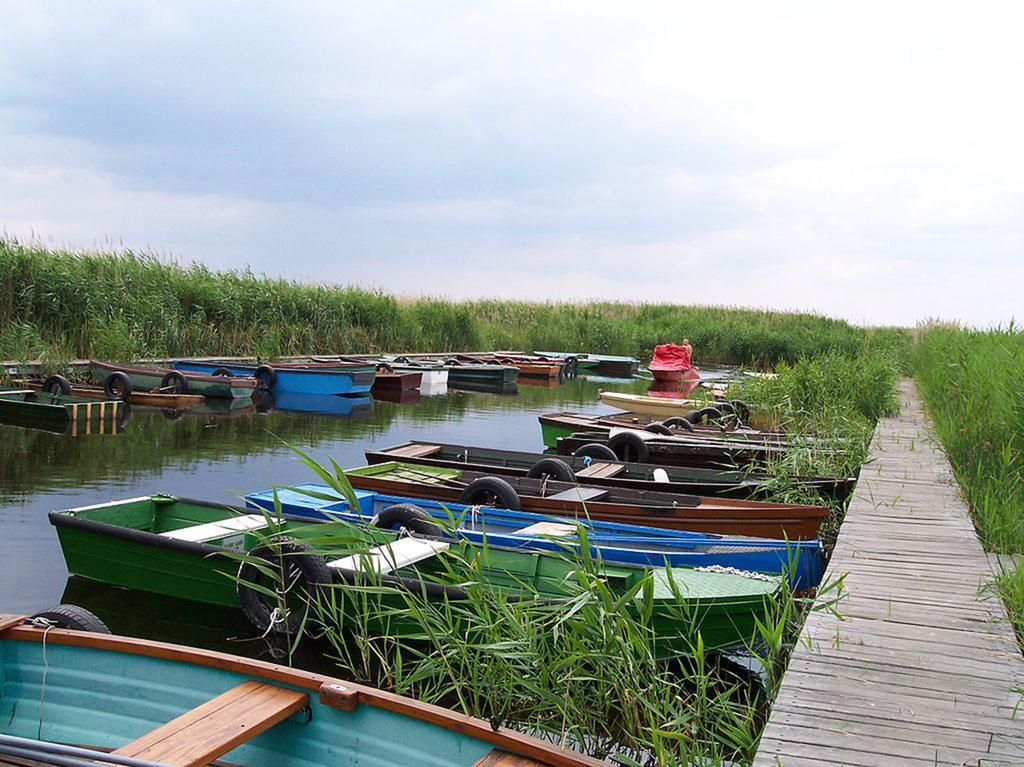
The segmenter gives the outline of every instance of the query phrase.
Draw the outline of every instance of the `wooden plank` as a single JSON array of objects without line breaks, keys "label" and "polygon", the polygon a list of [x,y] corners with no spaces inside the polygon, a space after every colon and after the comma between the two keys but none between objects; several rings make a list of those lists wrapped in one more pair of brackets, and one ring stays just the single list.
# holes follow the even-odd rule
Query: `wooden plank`
[{"label": "wooden plank", "polygon": [[521,756],[497,749],[494,749],[480,759],[473,763],[472,767],[546,767],[546,764],[527,757]]},{"label": "wooden plank", "polygon": [[426,457],[440,452],[442,448],[438,445],[422,444],[414,444],[403,446],[387,451],[388,455],[393,456],[409,458],[413,458]]},{"label": "wooden plank", "polygon": [[931,433],[912,382],[901,384],[902,415],[880,421],[873,439],[869,462],[863,469],[827,570],[831,578],[844,575],[844,593],[839,601],[840,619],[825,612],[812,613],[806,621],[776,699],[753,764],[757,767],[840,765],[851,767],[938,765],[1016,765],[1024,763],[1024,723],[1017,708],[1024,704],[1024,661],[1000,599],[985,588],[992,576],[990,564],[978,541],[968,511],[959,497],[948,462]]},{"label": "wooden plank", "polygon": [[549,500],[574,501],[578,502],[595,501],[599,501],[608,495],[608,490],[603,488],[595,487],[587,487],[577,486],[546,497]]},{"label": "wooden plank", "polygon": [[116,750],[114,754],[159,762],[174,767],[202,767],[307,706],[310,700],[307,693],[261,682],[248,680]]},{"label": "wooden plank", "polygon": [[576,478],[608,478],[616,476],[626,469],[625,465],[621,464],[596,461],[589,466],[575,472]]},{"label": "wooden plank", "polygon": [[12,627],[19,625],[24,622],[26,616],[10,614],[0,614],[0,632]]}]

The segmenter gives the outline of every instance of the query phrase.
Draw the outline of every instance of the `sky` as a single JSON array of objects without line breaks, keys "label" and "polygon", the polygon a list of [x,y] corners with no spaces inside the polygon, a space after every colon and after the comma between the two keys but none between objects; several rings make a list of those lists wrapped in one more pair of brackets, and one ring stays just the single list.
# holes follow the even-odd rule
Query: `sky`
[{"label": "sky", "polygon": [[1024,5],[1016,3],[860,2],[601,3],[597,2],[48,2],[0,1],[0,232],[69,248],[126,247],[215,268],[243,268],[304,281],[356,283],[395,294],[583,300],[600,298],[812,310],[866,324],[908,324],[935,317],[988,326],[1019,318],[1024,277]]}]

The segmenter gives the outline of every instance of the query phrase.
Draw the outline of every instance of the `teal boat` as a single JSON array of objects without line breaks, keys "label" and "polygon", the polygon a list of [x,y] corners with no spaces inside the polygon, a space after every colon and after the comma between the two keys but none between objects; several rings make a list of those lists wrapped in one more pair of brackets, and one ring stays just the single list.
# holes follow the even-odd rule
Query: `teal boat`
[{"label": "teal boat", "polygon": [[93,767],[105,763],[128,767],[196,767],[214,762],[252,767],[315,767],[428,765],[438,767],[596,767],[608,764],[466,715],[340,679],[222,653],[126,637],[25,624],[24,617],[0,614],[0,765],[60,764],[66,767]]},{"label": "teal boat", "polygon": [[[397,589],[408,589],[435,598],[462,599],[467,582],[485,582],[514,598],[535,597],[556,602],[574,597],[573,576],[580,564],[559,553],[523,550],[427,536],[402,537],[401,532],[341,522],[315,522],[285,515],[280,521],[252,510],[156,495],[50,513],[70,573],[97,581],[216,605],[241,608],[258,629],[294,633],[302,623],[305,604],[290,608],[287,620],[275,625],[276,604],[266,605],[259,589],[245,584],[260,584],[260,574],[246,561],[239,565],[240,556],[281,558],[266,541],[286,536],[299,542],[286,551],[301,570],[309,591],[361,582],[370,576]],[[623,595],[651,573],[652,625],[662,655],[686,654],[699,631],[708,649],[744,643],[753,636],[755,620],[763,617],[765,605],[781,588],[779,577],[696,568],[651,568],[595,562],[612,591]],[[643,593],[635,593],[627,609],[641,609]]]},{"label": "teal boat", "polygon": [[110,392],[123,386],[121,375],[129,381],[131,391],[155,391],[180,394],[199,394],[208,398],[229,399],[250,399],[259,384],[252,376],[237,376],[225,369],[220,369],[212,375],[175,370],[167,368],[126,365],[90,360],[89,369],[93,378]]},{"label": "teal boat", "polygon": [[69,433],[73,436],[96,434],[114,434],[122,431],[130,412],[126,404],[117,400],[103,401],[66,394],[58,390],[51,393],[26,389],[20,390],[0,391],[0,424],[40,430],[58,434]]}]

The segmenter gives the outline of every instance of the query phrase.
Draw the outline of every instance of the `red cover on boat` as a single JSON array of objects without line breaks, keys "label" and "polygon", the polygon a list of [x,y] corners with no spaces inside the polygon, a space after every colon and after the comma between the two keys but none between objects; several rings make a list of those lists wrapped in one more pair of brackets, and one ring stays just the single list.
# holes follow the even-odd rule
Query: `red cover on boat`
[{"label": "red cover on boat", "polygon": [[686,371],[691,367],[691,349],[688,345],[684,346],[670,343],[661,345],[655,347],[652,360],[649,367],[652,371],[659,370]]}]

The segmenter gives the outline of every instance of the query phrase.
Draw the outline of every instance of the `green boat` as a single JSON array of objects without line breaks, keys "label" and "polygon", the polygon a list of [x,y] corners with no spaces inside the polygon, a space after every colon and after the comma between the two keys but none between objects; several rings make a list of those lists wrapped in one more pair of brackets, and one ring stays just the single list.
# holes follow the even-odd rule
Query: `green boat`
[{"label": "green boat", "polygon": [[542,351],[534,351],[533,354],[538,357],[567,361],[574,368],[574,372],[600,376],[626,378],[635,377],[639,369],[640,360],[634,357],[580,353]]},{"label": "green boat", "polygon": [[226,372],[224,375],[210,375],[166,368],[125,365],[90,360],[89,369],[92,376],[100,385],[106,386],[108,379],[113,375],[119,373],[127,377],[133,390],[199,394],[209,398],[230,399],[250,399],[258,386],[256,379],[250,376],[233,376]]},{"label": "green boat", "polygon": [[123,429],[130,412],[125,403],[118,401],[98,401],[94,399],[74,396],[58,391],[51,393],[28,389],[22,390],[0,391],[0,424],[40,430],[58,434],[69,433],[73,436],[120,433]]},{"label": "green boat", "polygon": [[[337,522],[316,522],[289,516],[276,521],[252,510],[156,495],[50,513],[49,520],[56,528],[67,566],[72,574],[114,585],[228,607],[244,606],[246,614],[260,629],[272,628],[269,605],[251,607],[258,590],[235,586],[248,564],[239,565],[239,556],[263,548],[270,537],[287,536],[314,547],[310,553],[291,552],[306,558],[305,574],[319,573],[314,583],[332,582],[338,589],[372,576],[392,586],[426,592],[431,596],[458,599],[465,595],[462,586],[479,578],[515,598],[535,596],[556,601],[575,596],[572,574],[578,565],[560,554],[518,550],[422,536],[400,538],[398,532]],[[688,653],[699,629],[705,647],[716,648],[740,644],[752,638],[756,621],[782,585],[777,577],[696,569],[643,568],[594,562],[614,593],[624,594],[650,573],[653,610],[651,622],[660,654],[675,655]],[[641,610],[644,588],[631,599],[632,609]],[[302,622],[298,610],[288,618]]]},{"label": "green boat", "polygon": [[223,653],[106,633],[96,617],[80,609],[64,605],[41,613],[47,625],[25,625],[24,616],[0,615],[0,765],[21,767],[59,764],[68,767],[96,767],[107,762],[130,767],[192,767],[209,764],[255,767],[340,767],[359,765],[378,767],[598,767],[607,763],[473,717],[338,678]]}]

